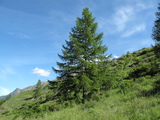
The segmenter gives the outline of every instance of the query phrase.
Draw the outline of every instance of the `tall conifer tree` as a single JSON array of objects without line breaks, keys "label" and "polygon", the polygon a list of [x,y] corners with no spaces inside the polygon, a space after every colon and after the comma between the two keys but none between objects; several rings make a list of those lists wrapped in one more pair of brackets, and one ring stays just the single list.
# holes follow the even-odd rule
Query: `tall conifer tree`
[{"label": "tall conifer tree", "polygon": [[40,97],[42,93],[42,84],[41,80],[38,80],[37,85],[36,83],[36,88],[34,89],[34,93],[33,97],[36,98]]},{"label": "tall conifer tree", "polygon": [[[96,23],[95,22],[95,18],[92,17],[92,13],[90,12],[88,8],[84,8],[82,14],[82,18],[77,18],[76,22],[76,26],[71,29],[70,36],[69,35],[70,40],[65,42],[67,43],[65,47],[63,44],[62,55],[58,55],[63,61],[63,63],[59,62],[56,62],[60,69],[57,69],[53,68],[55,72],[59,74],[57,78],[60,83],[59,92],[63,98],[63,100],[75,99],[80,98],[84,102],[88,95],[92,93],[93,91],[97,91],[99,89],[104,76],[104,73],[102,76],[102,72],[105,64],[109,57],[104,53],[107,51],[107,47],[104,45],[102,45],[102,41],[103,33],[98,34],[96,32],[98,24]],[[83,96],[79,96],[79,94],[81,95]]]},{"label": "tall conifer tree", "polygon": [[152,37],[156,44],[154,48],[154,50],[155,54],[158,59],[157,59],[155,64],[155,68],[160,69],[160,59],[159,61],[160,55],[160,2],[158,5],[158,11],[156,13],[156,19],[154,23]]},{"label": "tall conifer tree", "polygon": [[154,39],[157,44],[159,44],[160,42],[160,2],[158,5],[158,11],[156,13],[156,19],[154,23],[153,31],[152,35],[153,41]]},{"label": "tall conifer tree", "polygon": [[[155,66],[154,69],[158,69],[156,70],[160,72],[160,3],[158,3],[158,11],[156,13],[156,19],[154,23],[153,31],[152,36],[153,40],[155,40],[156,44],[156,46],[154,47],[156,58],[157,56],[156,60],[157,59],[155,62]],[[156,93],[160,92],[160,80],[157,80],[154,85],[154,89],[153,92]]]}]

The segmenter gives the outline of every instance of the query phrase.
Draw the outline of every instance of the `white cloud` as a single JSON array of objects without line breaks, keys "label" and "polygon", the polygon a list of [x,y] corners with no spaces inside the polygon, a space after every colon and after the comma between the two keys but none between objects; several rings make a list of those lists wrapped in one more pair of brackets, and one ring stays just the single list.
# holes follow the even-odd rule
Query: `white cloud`
[{"label": "white cloud", "polygon": [[139,25],[138,25],[127,31],[121,36],[123,37],[127,37],[132,35],[138,32],[140,32],[144,30],[145,30],[145,25],[143,24]]},{"label": "white cloud", "polygon": [[26,39],[30,39],[31,38],[27,35],[23,33],[20,33],[10,32],[7,34],[9,34],[18,38]]},{"label": "white cloud", "polygon": [[35,74],[37,74],[41,76],[48,77],[50,74],[50,72],[40,68],[36,67],[35,70],[34,68],[32,73]]},{"label": "white cloud", "polygon": [[2,67],[0,70],[0,79],[6,79],[8,77],[6,76],[12,75],[17,73],[11,68],[9,67]]},{"label": "white cloud", "polygon": [[19,37],[25,39],[30,39],[30,37],[28,35],[21,33],[20,32]]},{"label": "white cloud", "polygon": [[116,55],[112,56],[115,58],[119,58],[120,57]]},{"label": "white cloud", "polygon": [[133,17],[134,11],[132,7],[128,6],[124,7],[122,7],[117,9],[114,15],[113,20],[113,21],[117,28],[118,33],[119,32],[124,30],[126,26],[127,22],[129,22],[132,18],[133,20]]},{"label": "white cloud", "polygon": [[142,9],[146,9],[148,7],[144,4],[142,3],[138,3],[136,4],[137,8]]},{"label": "white cloud", "polygon": [[141,10],[148,9],[154,7],[153,3],[151,2],[146,3],[145,1],[145,3],[141,2],[138,2],[136,5],[137,9],[135,10]]},{"label": "white cloud", "polygon": [[107,18],[103,16],[103,17],[98,18],[98,24],[100,29],[103,29],[103,31],[107,31],[107,34],[113,34],[118,33],[122,34],[123,37],[127,37],[137,32],[143,31],[145,29],[145,25],[147,25],[146,21],[144,21],[144,19],[142,15],[143,12],[145,12],[144,10],[151,8],[151,5],[149,5],[145,3],[137,2],[136,4],[130,5],[124,5],[117,7],[111,16],[112,17]]},{"label": "white cloud", "polygon": [[0,96],[3,95],[8,95],[10,92],[11,91],[6,88],[2,87],[0,87]]},{"label": "white cloud", "polygon": [[99,29],[100,28],[105,30],[102,31],[107,31],[108,34],[113,34],[117,33],[122,32],[128,27],[126,26],[130,26],[127,24],[130,24],[131,20],[132,22],[135,15],[134,8],[130,6],[120,6],[122,7],[118,7],[115,11],[110,18],[103,17],[99,17],[98,20]]},{"label": "white cloud", "polygon": [[6,67],[2,69],[0,69],[0,73],[1,75],[14,74],[15,73],[11,68],[7,67]]}]

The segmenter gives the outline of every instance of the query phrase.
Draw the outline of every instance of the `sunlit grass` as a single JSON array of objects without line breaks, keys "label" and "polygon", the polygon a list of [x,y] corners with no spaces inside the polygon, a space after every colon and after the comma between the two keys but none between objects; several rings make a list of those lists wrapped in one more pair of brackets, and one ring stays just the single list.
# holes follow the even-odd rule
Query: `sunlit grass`
[{"label": "sunlit grass", "polygon": [[[158,96],[157,97],[132,97],[132,95],[134,96],[134,94],[131,93],[133,92],[130,92],[126,95],[120,94],[113,94],[113,95],[106,98],[104,98],[97,102],[98,101],[92,101],[92,100],[85,103],[86,104],[75,105],[72,107],[65,108],[58,111],[44,113],[42,117],[36,118],[27,118],[24,120],[156,120],[160,119],[160,100]],[[13,116],[6,116],[6,118],[3,116],[1,119],[1,120],[12,119],[15,117]],[[16,120],[23,120],[23,116],[18,116],[17,115]],[[114,93],[116,91],[112,91],[108,94]]]}]

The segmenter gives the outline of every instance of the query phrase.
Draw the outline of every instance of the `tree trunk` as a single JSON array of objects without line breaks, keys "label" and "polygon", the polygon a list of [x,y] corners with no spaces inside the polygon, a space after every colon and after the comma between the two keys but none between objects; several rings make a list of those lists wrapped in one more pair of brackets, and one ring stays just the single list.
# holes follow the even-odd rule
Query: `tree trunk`
[{"label": "tree trunk", "polygon": [[87,94],[87,90],[86,92],[85,88],[83,88],[83,101],[82,102],[84,105]]}]

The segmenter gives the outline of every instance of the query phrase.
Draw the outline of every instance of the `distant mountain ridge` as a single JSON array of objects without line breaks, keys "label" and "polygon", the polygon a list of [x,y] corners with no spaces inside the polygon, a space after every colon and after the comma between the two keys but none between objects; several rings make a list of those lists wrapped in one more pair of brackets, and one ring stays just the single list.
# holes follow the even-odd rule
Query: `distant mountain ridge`
[{"label": "distant mountain ridge", "polygon": [[[7,99],[11,94],[11,97],[13,97],[24,91],[34,90],[36,87],[36,85],[32,85],[34,86],[30,86],[23,89],[16,88],[14,91],[7,95],[1,96],[0,95],[0,99],[6,100],[4,99]],[[41,84],[42,82],[42,87],[46,86],[47,84],[48,86],[48,81],[42,81]]]}]

